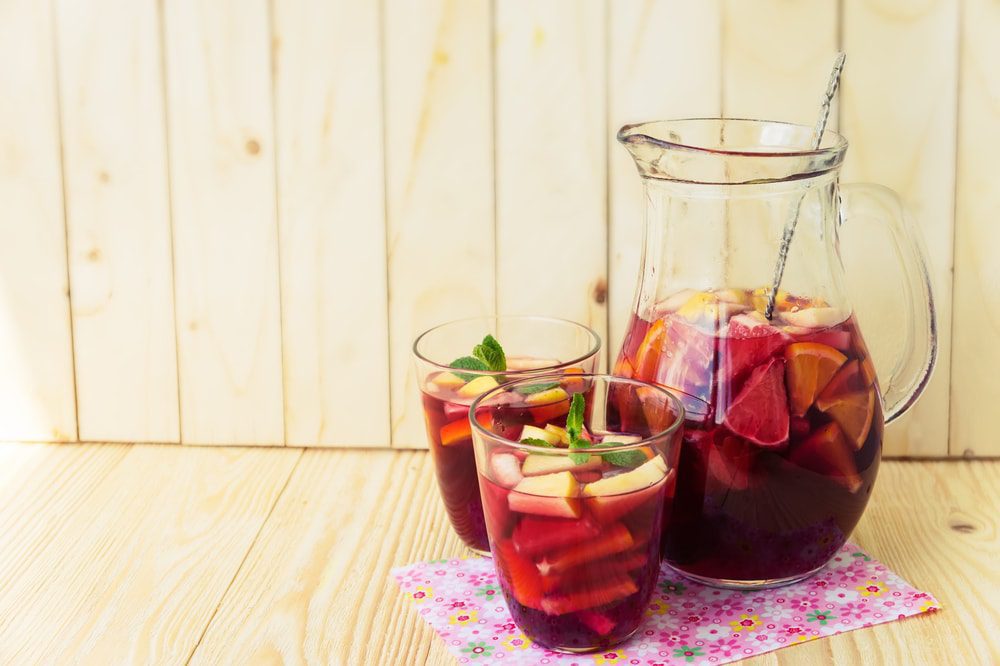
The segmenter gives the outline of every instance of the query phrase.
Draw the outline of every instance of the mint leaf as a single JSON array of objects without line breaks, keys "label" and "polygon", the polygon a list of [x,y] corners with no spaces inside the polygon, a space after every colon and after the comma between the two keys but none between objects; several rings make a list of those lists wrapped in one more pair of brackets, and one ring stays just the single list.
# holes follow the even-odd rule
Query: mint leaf
[{"label": "mint leaf", "polygon": [[554,445],[542,439],[538,438],[529,437],[521,440],[520,439],[520,443],[535,446],[549,448],[554,448]]},{"label": "mint leaf", "polygon": [[[467,356],[456,359],[450,363],[450,367],[454,369],[460,369],[482,371],[489,371],[490,369],[485,362],[477,358]],[[475,374],[455,372],[458,377],[467,382],[479,376]]]},{"label": "mint leaf", "polygon": [[526,396],[555,388],[559,386],[559,382],[550,382],[546,383],[536,384],[525,386],[517,386],[514,390],[520,394]]},{"label": "mint leaf", "polygon": [[[627,450],[625,451],[617,451],[600,454],[605,461],[615,466],[632,468],[640,465],[646,462],[647,458],[640,450]],[[623,444],[616,442],[601,442],[603,443],[592,445],[596,448],[603,448],[615,446],[620,446]]]},{"label": "mint leaf", "polygon": [[[580,439],[584,423],[585,402],[582,393],[577,393],[572,396],[570,408],[567,416],[565,428],[571,441],[570,447],[574,447],[574,442]],[[590,445],[586,441],[584,445]]]},{"label": "mint leaf", "polygon": [[570,453],[569,457],[573,463],[577,465],[584,464],[588,462],[590,458],[590,453]]},{"label": "mint leaf", "polygon": [[481,344],[475,346],[473,350],[473,356],[482,361],[487,366],[489,370],[496,372],[502,372],[507,369],[505,353],[502,347],[496,339],[491,335],[486,335]]}]

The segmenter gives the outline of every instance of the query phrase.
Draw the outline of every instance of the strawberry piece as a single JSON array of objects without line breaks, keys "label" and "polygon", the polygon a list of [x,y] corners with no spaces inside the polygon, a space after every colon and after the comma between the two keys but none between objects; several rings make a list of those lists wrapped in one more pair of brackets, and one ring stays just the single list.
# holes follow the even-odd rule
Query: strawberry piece
[{"label": "strawberry piece", "polygon": [[589,471],[572,471],[578,483],[583,484],[595,482],[603,478],[603,473],[599,470],[593,470]]},{"label": "strawberry piece", "polygon": [[591,588],[577,591],[569,594],[546,597],[541,600],[542,610],[549,615],[560,615],[603,606],[622,600],[638,591],[636,584],[629,578],[625,577],[607,582]]},{"label": "strawberry piece", "polygon": [[858,491],[863,482],[858,473],[850,447],[837,423],[829,423],[818,429],[807,439],[792,450],[789,460],[794,464],[822,475],[840,484],[853,493]]},{"label": "strawberry piece", "polygon": [[723,424],[732,432],[764,448],[777,449],[781,448],[787,443],[789,431],[789,415],[784,380],[784,360],[777,358],[773,358],[764,365],[755,368],[739,393],[728,408]]},{"label": "strawberry piece", "polygon": [[512,541],[502,541],[496,547],[494,552],[497,556],[497,563],[500,573],[507,582],[513,597],[522,605],[537,610],[542,610],[541,604],[543,595],[542,580],[538,570],[530,560],[518,554]]},{"label": "strawberry piece", "polygon": [[546,556],[539,562],[538,567],[543,574],[563,572],[581,564],[603,558],[632,548],[634,544],[634,539],[626,527],[620,523],[616,523],[594,539],[572,545],[566,548]]},{"label": "strawberry piece", "polygon": [[589,610],[583,610],[578,612],[577,616],[581,622],[589,629],[596,634],[603,637],[611,633],[615,627],[616,623],[605,615],[601,613]]},{"label": "strawberry piece", "polygon": [[518,552],[524,555],[531,556],[547,551],[559,548],[594,537],[600,532],[599,527],[586,519],[576,520],[533,516],[529,515],[522,518],[514,531],[512,540]]}]

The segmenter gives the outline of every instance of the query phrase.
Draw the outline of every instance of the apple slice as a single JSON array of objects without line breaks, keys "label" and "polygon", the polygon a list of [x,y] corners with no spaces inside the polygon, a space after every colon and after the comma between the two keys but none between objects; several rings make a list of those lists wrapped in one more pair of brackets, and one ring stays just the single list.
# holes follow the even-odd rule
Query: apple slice
[{"label": "apple slice", "polygon": [[457,388],[464,385],[465,381],[453,373],[451,372],[440,372],[431,378],[432,383],[441,388]]},{"label": "apple slice", "polygon": [[519,553],[532,556],[595,537],[601,529],[588,519],[569,519],[529,516],[524,516],[515,529],[512,539]]},{"label": "apple slice", "polygon": [[567,393],[562,387],[555,387],[528,395],[525,399],[525,403],[532,406],[546,405],[557,402],[570,399]]},{"label": "apple slice", "polygon": [[582,542],[578,542],[563,549],[546,555],[538,564],[539,571],[544,575],[556,574],[568,571],[584,563],[600,560],[608,556],[623,552],[632,548],[635,542],[629,530],[619,522],[608,527],[598,537]]},{"label": "apple slice", "polygon": [[495,388],[498,386],[497,380],[492,376],[484,375],[475,378],[467,383],[458,390],[458,394],[463,397],[472,398],[477,397],[482,394]]},{"label": "apple slice", "polygon": [[517,512],[555,517],[580,518],[581,508],[578,496],[579,484],[569,470],[540,476],[526,477],[515,486],[508,499],[510,509]]},{"label": "apple slice", "polygon": [[547,424],[544,429],[546,431],[557,437],[558,441],[552,443],[557,445],[568,446],[570,442],[570,439],[567,431],[562,427],[552,424]]},{"label": "apple slice", "polygon": [[520,462],[515,455],[508,453],[495,453],[491,458],[491,464],[493,475],[493,479],[498,483],[508,488],[512,488],[518,485],[523,479]]},{"label": "apple slice", "polygon": [[[610,524],[646,504],[653,501],[661,502],[664,492],[674,475],[674,470],[670,470],[667,474],[650,486],[623,494],[605,495],[590,497],[584,500],[585,505],[596,520],[602,524]],[[614,477],[609,477],[607,481],[619,478],[625,474]],[[603,481],[588,484],[584,487],[585,493],[587,487]],[[660,459],[658,455],[654,460]]]},{"label": "apple slice", "polygon": [[567,471],[576,472],[585,472],[600,469],[603,462],[601,456],[590,455],[585,462],[577,463],[572,460],[569,455],[561,455],[529,454],[525,459],[521,471],[525,477],[534,477]]},{"label": "apple slice", "polygon": [[635,593],[639,589],[629,577],[621,577],[592,588],[576,591],[570,594],[547,597],[542,598],[541,603],[542,610],[549,615],[560,615],[603,606],[619,601]]},{"label": "apple slice", "polygon": [[707,292],[695,292],[675,313],[691,323],[697,323],[703,321],[717,321],[719,313],[719,300],[714,294]]},{"label": "apple slice", "polygon": [[784,311],[781,315],[785,322],[791,325],[801,327],[813,329],[818,328],[828,328],[837,325],[846,319],[845,311],[832,307],[808,307],[795,311]]},{"label": "apple slice", "polygon": [[661,456],[658,455],[632,470],[585,485],[582,492],[584,497],[593,497],[619,495],[633,492],[647,488],[662,480],[666,476],[667,467]]},{"label": "apple slice", "polygon": [[538,439],[546,442],[549,444],[556,445],[561,443],[560,436],[546,429],[542,429],[532,425],[525,425],[522,430],[519,442],[523,442],[527,439]]}]

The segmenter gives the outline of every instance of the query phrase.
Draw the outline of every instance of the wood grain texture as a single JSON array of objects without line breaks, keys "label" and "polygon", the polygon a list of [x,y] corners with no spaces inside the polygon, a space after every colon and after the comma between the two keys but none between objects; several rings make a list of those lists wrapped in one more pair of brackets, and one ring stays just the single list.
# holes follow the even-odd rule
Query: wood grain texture
[{"label": "wood grain texture", "polygon": [[[85,466],[76,489],[66,488],[64,465],[54,465],[50,474],[40,474],[33,481],[61,491],[56,498],[37,498],[38,493],[25,493],[24,502],[36,497],[31,508],[20,504],[24,528],[15,539],[6,539],[0,560],[6,584],[0,592],[0,659],[6,663],[185,663],[290,475],[302,450],[135,446],[122,460],[112,460],[120,448],[82,447],[79,458],[105,456],[105,466]],[[58,532],[45,543],[21,542],[22,533],[43,528]],[[92,488],[100,474],[100,488]]]},{"label": "wood grain texture", "polygon": [[608,142],[609,230],[608,336],[605,341],[610,360],[616,359],[632,311],[643,241],[645,203],[642,184],[629,153],[614,140],[618,130],[623,124],[662,119],[692,117],[714,117],[720,115],[720,3],[716,0],[694,3],[683,0],[616,0],[608,16],[609,43],[608,122],[606,137]]},{"label": "wood grain texture", "polygon": [[418,390],[410,355],[411,344],[417,334],[431,327],[459,317],[494,314],[493,113],[491,3],[486,0],[434,0],[418,3],[407,0],[386,0],[384,8],[385,110],[390,362],[393,447],[427,447]]},{"label": "wood grain texture", "polygon": [[[917,3],[900,0],[845,0],[843,6],[843,49],[849,54],[841,89],[841,129],[851,142],[844,168],[844,180],[875,182],[896,190],[914,214],[926,240],[937,306],[940,352],[935,375],[916,408],[886,430],[886,454],[947,456],[951,343],[952,264],[955,166],[956,100],[958,65],[958,0],[931,0]],[[845,238],[857,233],[861,242],[848,241],[844,254],[861,326],[881,372],[900,351],[899,319],[902,313],[898,289],[892,286],[894,262],[886,262],[887,246],[865,242],[866,230],[846,226]]]},{"label": "wood grain texture", "polygon": [[163,3],[173,226],[182,442],[189,443],[280,444],[284,442],[280,318],[269,24],[266,0],[202,3],[195,0],[180,0]]},{"label": "wood grain texture", "polygon": [[607,341],[607,278],[605,62],[604,0],[560,0],[541,3],[511,0],[496,4],[496,106],[498,119],[496,137],[497,309],[499,313],[556,316],[587,324]]},{"label": "wood grain texture", "polygon": [[52,4],[21,0],[0,3],[0,128],[0,199],[3,203],[3,214],[0,218],[0,438],[63,441],[77,439],[70,314],[69,309],[59,131],[54,56]]},{"label": "wood grain texture", "polygon": [[80,440],[179,442],[179,426],[170,224],[159,16],[155,0],[104,0],[86,3],[61,0],[56,3],[64,167],[79,429]]},{"label": "wood grain texture", "polygon": [[951,385],[951,425],[950,454],[955,455],[1000,455],[1000,440],[996,437],[992,411],[984,403],[1000,393],[1000,357],[994,349],[1000,330],[1000,263],[997,250],[1000,245],[1000,234],[996,223],[1000,216],[1000,190],[997,185],[995,160],[1000,153],[1000,42],[1000,4],[986,0],[965,0],[962,11],[962,38],[955,235],[954,316]]},{"label": "wood grain texture", "polygon": [[[412,645],[387,628],[399,622],[412,626],[389,579],[389,567],[420,552],[443,547],[456,552],[460,547],[441,512],[427,453],[369,452],[361,460],[355,452],[308,451],[303,458],[255,547],[238,575],[192,660],[193,664],[242,663],[421,663],[428,645]],[[383,512],[382,508],[408,506],[407,511]]]},{"label": "wood grain texture", "polygon": [[[412,562],[465,554],[442,510],[429,454],[417,453],[307,451],[194,656],[193,663],[332,663],[453,664],[442,643],[388,578],[390,568]],[[1000,582],[994,563],[1000,554],[997,508],[1000,504],[1000,463],[885,463],[871,507],[856,532],[856,540],[914,585],[933,592],[945,606],[943,612],[821,640],[750,660],[747,664],[896,663],[988,663],[1000,653],[996,635],[1000,611],[990,593]],[[328,483],[335,475],[340,485]]]},{"label": "wood grain texture", "polygon": [[[381,23],[377,3],[360,0],[293,0],[274,4],[275,91],[281,269],[286,444],[293,445],[389,445],[389,391],[381,79]],[[364,377],[365,390],[358,390],[358,379]]]},{"label": "wood grain texture", "polygon": [[[390,568],[417,561],[465,554],[441,507],[429,454],[422,452],[309,450],[295,463],[301,450],[87,445],[70,447],[0,444],[0,528],[9,536],[0,543],[0,576],[10,583],[0,589],[0,658],[6,663],[183,663],[192,654],[191,663],[453,664],[454,660],[389,577]],[[870,506],[853,538],[912,584],[936,594],[944,611],[845,634],[761,656],[747,664],[986,664],[1000,660],[1000,606],[993,592],[1000,584],[996,563],[1000,553],[1000,463],[996,462],[885,462]]]}]

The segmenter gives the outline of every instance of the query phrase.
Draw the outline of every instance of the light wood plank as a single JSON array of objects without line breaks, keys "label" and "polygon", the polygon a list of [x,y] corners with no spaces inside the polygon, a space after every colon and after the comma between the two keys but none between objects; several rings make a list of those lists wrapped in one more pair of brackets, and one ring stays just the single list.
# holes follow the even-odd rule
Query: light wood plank
[{"label": "light wood plank", "polygon": [[[844,169],[844,181],[872,181],[895,189],[914,213],[927,243],[937,306],[940,353],[936,373],[917,407],[886,431],[885,453],[892,455],[948,455],[949,382],[951,351],[952,270],[958,35],[958,0],[937,0],[915,3],[904,0],[845,0],[843,10],[843,46],[848,55],[841,91],[841,128],[851,143]],[[877,362],[899,353],[899,318],[902,311],[897,288],[871,288],[891,283],[892,261],[887,267],[885,244],[879,256],[851,254],[864,244],[852,240],[844,252],[861,325]],[[845,228],[845,236],[865,237],[865,230]],[[881,372],[887,363],[877,363]]]},{"label": "light wood plank", "polygon": [[410,348],[415,335],[427,328],[460,317],[494,313],[493,132],[492,116],[491,3],[486,0],[438,0],[416,3],[405,0],[386,0],[384,8],[386,170],[389,280],[389,324],[393,445],[427,447],[416,379],[411,365]]},{"label": "light wood plank", "polygon": [[[389,578],[389,568],[411,562],[465,554],[445,517],[432,476],[432,461],[427,453],[307,451],[209,628],[191,663],[334,663],[453,664],[439,639]],[[749,664],[894,663],[991,663],[1000,650],[995,638],[1000,610],[991,594],[1000,583],[1000,574],[993,564],[1000,555],[1000,534],[996,527],[1000,499],[1000,464],[983,462],[891,463],[884,464],[873,501],[855,536],[859,543],[914,585],[933,592],[943,604],[944,612],[845,634],[757,658]]]},{"label": "light wood plank", "polygon": [[1000,5],[983,0],[966,0],[962,12],[962,43],[959,112],[957,193],[955,242],[954,309],[950,454],[955,455],[1000,455],[1000,441],[997,437],[991,406],[992,398],[1000,393],[1000,356],[995,352],[1000,329],[1000,233],[996,224],[1000,216],[1000,190],[997,186],[995,161],[1000,150]]},{"label": "light wood plank", "polygon": [[179,442],[179,424],[170,231],[159,21],[156,1],[107,0],[85,3],[61,0],[56,3],[70,278],[72,286],[73,323],[80,440]]},{"label": "light wood plank", "polygon": [[[811,126],[815,124],[823,94],[838,46],[838,4],[829,0],[766,0],[749,3],[736,0],[725,0],[723,6],[722,66],[723,70],[723,112],[728,117],[765,119],[792,122]],[[828,127],[836,130],[838,112],[834,105]],[[848,64],[853,66],[853,57],[849,57]]]},{"label": "light wood plank", "polygon": [[683,0],[617,0],[609,14],[608,150],[609,208],[609,281],[608,301],[609,323],[607,349],[611,360],[617,357],[633,306],[643,238],[645,201],[641,182],[631,157],[615,140],[616,133],[623,124],[661,119],[692,117],[714,117],[720,115],[720,2],[716,0],[694,3]]},{"label": "light wood plank", "polygon": [[534,2],[511,0],[496,4],[496,110],[497,310],[504,314],[533,314],[562,317],[593,327],[604,342],[607,338],[607,267],[605,65],[604,2],[600,0]]},{"label": "light wood plank", "polygon": [[458,552],[461,548],[442,513],[429,457],[426,453],[307,451],[261,536],[223,601],[192,660],[191,664],[248,663],[410,664],[422,662],[433,654],[440,663],[443,645],[431,646],[427,640],[399,640],[400,622],[409,637],[415,628],[412,615],[395,591],[388,572],[393,565],[439,552]]},{"label": "light wood plank", "polygon": [[389,445],[389,389],[380,53],[381,26],[377,3],[360,0],[294,0],[274,4],[276,76],[275,83],[282,294],[283,358],[287,444],[302,445]]},{"label": "light wood plank", "polygon": [[[0,659],[7,663],[185,663],[295,466],[302,450],[260,450],[154,446],[137,446],[103,479],[100,490],[76,505],[62,503],[59,509],[71,518],[46,547],[19,553],[29,564],[0,591]],[[20,510],[30,512],[33,507],[23,503]]]},{"label": "light wood plank", "polygon": [[3,214],[0,218],[0,438],[67,442],[77,438],[63,206],[51,4],[26,0],[13,0],[0,3],[0,134],[0,199],[3,203]]},{"label": "light wood plank", "polygon": [[170,168],[172,195],[182,441],[188,443],[279,444],[283,442],[281,345],[269,26],[266,0],[201,3],[194,0],[164,2]]}]

